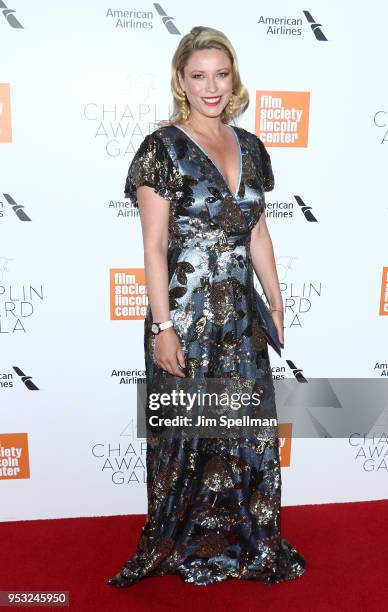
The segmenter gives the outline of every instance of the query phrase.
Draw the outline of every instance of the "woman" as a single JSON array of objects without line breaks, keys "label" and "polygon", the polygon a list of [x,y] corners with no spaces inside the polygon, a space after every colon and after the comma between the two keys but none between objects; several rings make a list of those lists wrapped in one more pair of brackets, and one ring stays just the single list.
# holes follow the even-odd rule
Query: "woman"
[{"label": "woman", "polygon": [[[240,79],[235,51],[224,34],[212,28],[194,27],[180,42],[172,60],[172,87],[175,107],[171,118],[144,139],[130,166],[124,192],[140,210],[149,305],[145,322],[145,358],[147,385],[156,386],[168,377],[186,378],[195,382],[223,378],[232,382],[236,389],[259,388],[267,411],[276,417],[273,380],[268,352],[268,327],[260,314],[258,295],[253,286],[253,268],[266,294],[278,339],[283,345],[283,307],[271,240],[266,225],[264,192],[273,189],[274,183],[270,157],[261,140],[244,129],[229,123],[248,107],[248,94]],[[260,580],[265,583],[274,583],[302,576],[306,565],[304,557],[280,535],[280,507],[281,485],[277,427],[262,427],[261,434],[235,438],[193,436],[189,439],[147,439],[148,515],[135,554],[107,584],[126,587],[146,577],[176,573],[186,582],[202,586],[231,578]]]}]

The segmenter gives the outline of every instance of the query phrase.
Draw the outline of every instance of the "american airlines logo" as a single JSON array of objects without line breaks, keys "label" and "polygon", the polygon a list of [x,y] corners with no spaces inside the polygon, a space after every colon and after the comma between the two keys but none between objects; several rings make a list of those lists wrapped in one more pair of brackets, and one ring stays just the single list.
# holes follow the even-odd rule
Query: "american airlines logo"
[{"label": "american airlines logo", "polygon": [[308,222],[317,222],[317,220],[312,211],[312,207],[308,205],[306,205],[300,196],[296,195],[294,195],[295,198],[304,216]]},{"label": "american airlines logo", "polygon": [[157,3],[154,3],[154,6],[159,15],[162,17],[162,20],[166,28],[170,34],[180,34],[179,30],[177,28],[173,22],[173,17],[167,15],[161,5]]},{"label": "american airlines logo", "polygon": [[[140,30],[151,30],[154,26],[154,12],[151,10],[147,10],[136,8],[132,8],[127,10],[108,8],[105,15],[112,23],[115,28],[120,30],[121,29],[131,30],[135,29]],[[162,22],[169,33],[174,35],[181,34],[174,23],[174,17],[168,15],[159,3],[152,3],[157,13],[161,18]]]},{"label": "american airlines logo", "polygon": [[309,11],[303,11],[304,14],[307,20],[311,27],[312,31],[317,39],[317,40],[322,41],[327,41],[327,39],[323,33],[322,28],[321,30],[322,24],[316,22]]},{"label": "american airlines logo", "polygon": [[13,366],[13,368],[18,376],[20,377],[20,379],[24,384],[27,388],[28,390],[33,391],[39,390],[39,389],[32,380],[32,376],[25,375],[23,371],[18,367],[17,366]]},{"label": "american airlines logo", "polygon": [[[18,204],[9,194],[5,193],[3,195],[6,201],[20,221],[31,221],[31,219],[27,214],[24,209],[24,207],[22,204]],[[2,204],[0,200],[0,209],[1,211]]]},{"label": "american airlines logo", "polygon": [[303,371],[301,368],[297,368],[295,364],[290,360],[286,358],[286,362],[292,371],[297,381],[301,383],[306,383],[309,381],[304,377],[303,373]]},{"label": "american airlines logo", "polygon": [[313,207],[305,203],[305,202],[300,195],[293,195],[294,198],[297,204],[298,208],[295,206],[295,202],[292,200],[286,200],[282,199],[272,200],[266,197],[266,217],[270,219],[277,219],[281,222],[287,222],[295,217],[294,213],[296,210],[300,210],[304,218],[308,222],[319,222],[313,211]]},{"label": "american airlines logo", "polygon": [[[303,19],[299,16],[286,16],[278,17],[270,16],[270,17],[261,15],[258,19],[258,24],[266,26],[266,34],[269,35],[281,36],[300,37],[303,33]],[[309,11],[304,10],[303,14],[309,25],[316,39],[321,42],[328,41],[322,30],[322,24],[315,21],[315,20]]]},{"label": "american airlines logo", "polygon": [[[19,379],[29,391],[36,391],[40,389],[37,386],[32,380],[32,376],[27,375],[17,366],[13,366],[13,369],[19,378]],[[4,372],[0,371],[0,389],[1,391],[13,389],[14,385],[15,375],[11,372]]]},{"label": "american airlines logo", "polygon": [[14,9],[10,9],[6,6],[2,0],[0,0],[0,9],[9,26],[15,29],[23,29],[23,27],[16,17],[15,15],[15,11]]}]

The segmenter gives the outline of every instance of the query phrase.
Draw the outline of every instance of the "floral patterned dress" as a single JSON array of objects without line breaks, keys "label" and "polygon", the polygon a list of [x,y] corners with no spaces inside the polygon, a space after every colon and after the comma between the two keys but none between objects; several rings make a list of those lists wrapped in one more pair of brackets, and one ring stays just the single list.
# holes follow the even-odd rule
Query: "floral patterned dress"
[{"label": "floral patterned dress", "polygon": [[[184,352],[186,377],[199,382],[209,377],[231,379],[240,390],[247,384],[259,386],[272,415],[276,417],[275,395],[266,334],[257,304],[250,250],[251,231],[265,210],[264,192],[274,189],[274,181],[270,156],[261,140],[243,128],[231,125],[240,153],[240,174],[237,189],[234,194],[216,164],[196,141],[179,126],[169,125],[158,129],[145,137],[130,165],[125,185],[125,195],[137,206],[136,188],[146,184],[170,202],[168,257],[170,315]],[[305,558],[280,535],[281,479],[277,427],[263,427],[258,435],[234,438],[193,436],[189,439],[147,439],[147,475],[148,515],[137,544],[136,552],[107,583],[125,587],[148,577],[175,573],[188,583],[203,585],[232,578],[260,580],[264,583],[276,583],[302,576],[306,567]],[[149,305],[145,321],[144,345],[147,386],[153,386],[167,374],[153,362],[154,337],[151,331],[152,313]]]}]

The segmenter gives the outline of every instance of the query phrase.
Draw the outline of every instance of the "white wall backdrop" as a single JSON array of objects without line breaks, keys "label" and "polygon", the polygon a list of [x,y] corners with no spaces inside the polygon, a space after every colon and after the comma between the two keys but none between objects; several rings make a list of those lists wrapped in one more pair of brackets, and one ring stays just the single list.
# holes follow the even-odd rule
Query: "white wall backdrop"
[{"label": "white wall backdrop", "polygon": [[[302,120],[308,146],[268,146],[276,179],[275,190],[267,194],[267,221],[272,235],[285,304],[285,348],[281,359],[269,349],[275,375],[294,378],[291,361],[307,380],[316,377],[380,378],[388,376],[387,297],[382,289],[384,267],[388,266],[386,169],[388,141],[388,104],[386,70],[388,5],[385,1],[328,3],[323,0],[260,2],[246,0],[231,6],[222,1],[119,3],[106,0],[56,2],[8,0],[0,6],[0,520],[11,520],[138,513],[146,512],[145,441],[136,437],[136,380],[144,376],[143,319],[111,316],[112,271],[120,269],[142,280],[143,254],[139,215],[123,197],[124,180],[135,150],[157,120],[168,117],[170,101],[170,61],[179,39],[195,25],[208,25],[224,31],[237,50],[242,80],[250,90],[251,104],[238,124],[255,132],[256,92],[288,92],[309,92],[309,114]],[[283,505],[377,499],[387,497],[387,440],[383,437],[354,446],[349,439],[292,439],[289,463],[282,456]],[[278,18],[297,20],[289,33],[281,22],[271,28],[262,20]],[[310,207],[316,221],[308,221],[296,199]],[[120,20],[114,11],[136,11]],[[305,10],[319,26],[309,23]]]}]

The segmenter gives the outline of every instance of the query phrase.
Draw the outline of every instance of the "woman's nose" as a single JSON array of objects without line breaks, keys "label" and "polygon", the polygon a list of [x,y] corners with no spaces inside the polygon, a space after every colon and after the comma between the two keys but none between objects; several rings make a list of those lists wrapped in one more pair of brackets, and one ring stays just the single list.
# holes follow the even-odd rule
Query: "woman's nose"
[{"label": "woman's nose", "polygon": [[217,84],[215,80],[213,79],[208,79],[208,80],[206,84],[206,90],[210,92],[210,93],[214,93],[217,89]]}]

